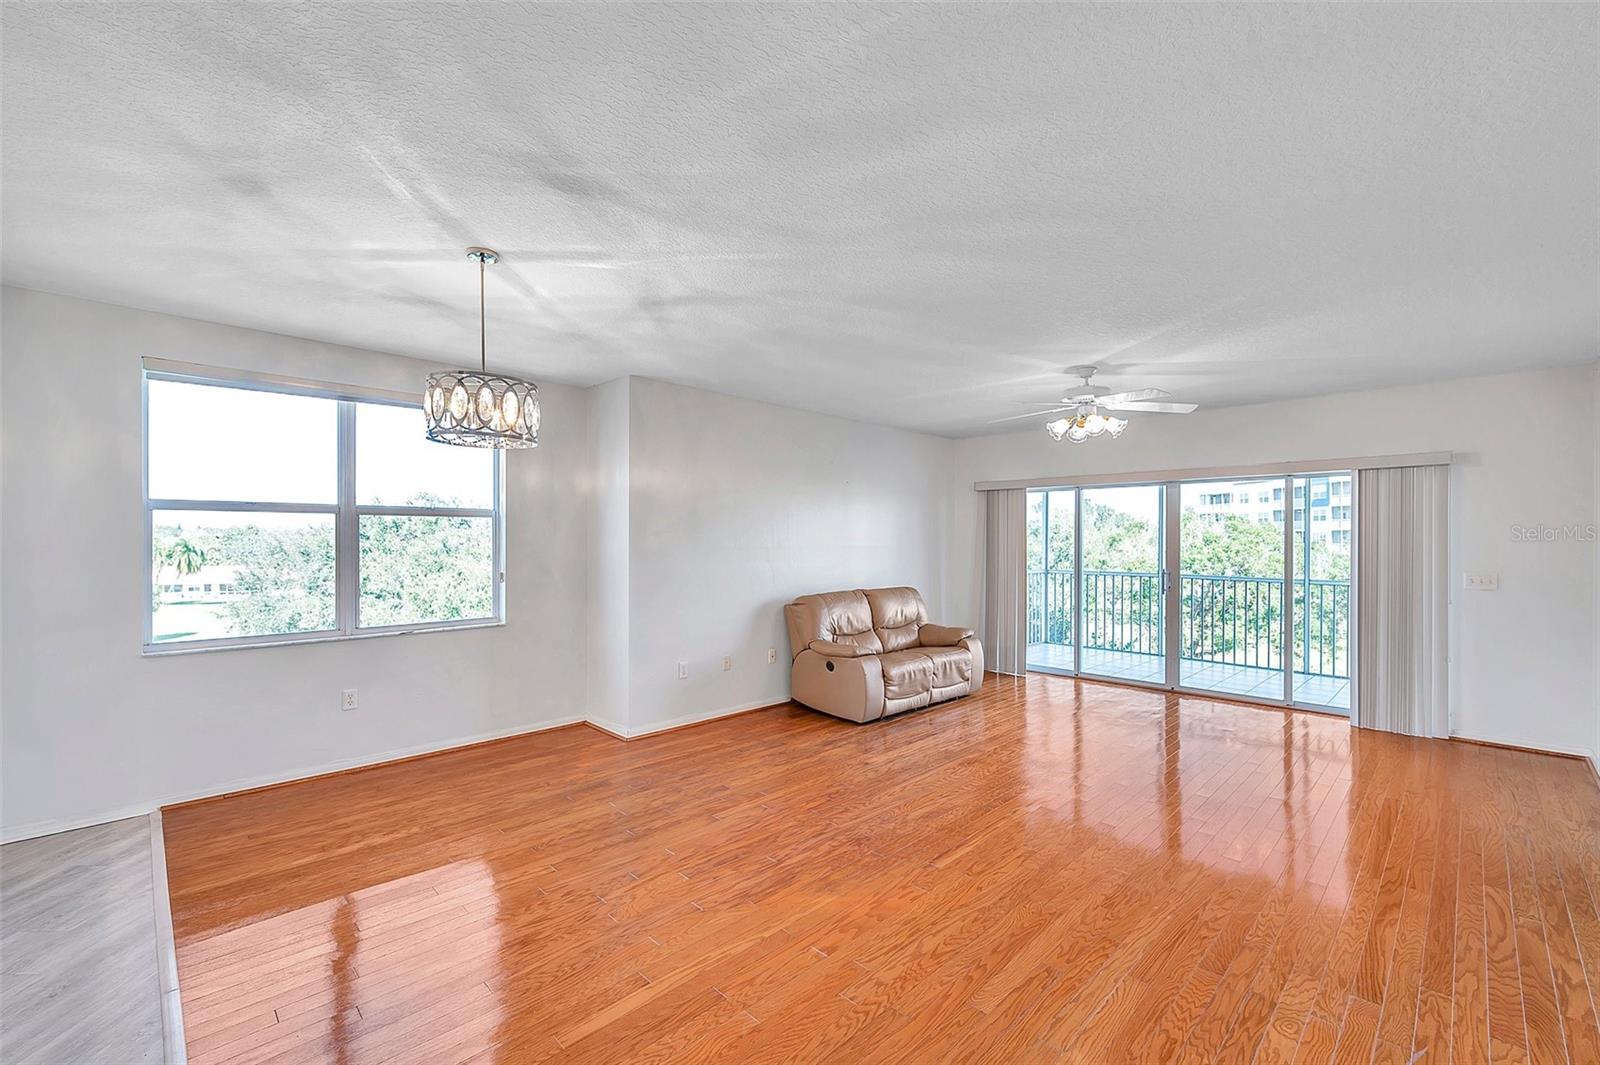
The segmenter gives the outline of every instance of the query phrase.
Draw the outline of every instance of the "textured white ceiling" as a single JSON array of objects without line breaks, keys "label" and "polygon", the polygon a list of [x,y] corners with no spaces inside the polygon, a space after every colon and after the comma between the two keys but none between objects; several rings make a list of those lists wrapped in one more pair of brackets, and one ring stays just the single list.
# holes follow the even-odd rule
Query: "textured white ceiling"
[{"label": "textured white ceiling", "polygon": [[1199,403],[1242,402],[1594,359],[1600,352],[1597,235],[1597,10],[1593,5],[521,6],[501,3],[4,4],[3,267],[7,283],[429,358],[476,360],[476,277],[461,248],[483,242],[505,252],[489,288],[491,364],[584,385],[629,372],[890,424],[961,435],[1063,388],[1062,364],[1100,361],[1112,387],[1158,385]]}]

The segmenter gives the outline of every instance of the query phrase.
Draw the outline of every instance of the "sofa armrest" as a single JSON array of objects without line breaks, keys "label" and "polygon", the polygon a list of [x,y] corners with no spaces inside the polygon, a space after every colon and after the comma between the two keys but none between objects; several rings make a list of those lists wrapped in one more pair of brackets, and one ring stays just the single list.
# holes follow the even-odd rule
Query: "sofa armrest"
[{"label": "sofa armrest", "polygon": [[876,653],[869,648],[862,646],[837,642],[829,640],[814,640],[808,645],[809,649],[827,657],[840,658],[857,658],[869,656]]},{"label": "sofa armrest", "polygon": [[829,657],[809,647],[796,658],[791,673],[791,696],[796,702],[850,721],[863,723],[881,718],[885,707],[884,681],[878,656],[870,653],[852,658]]},{"label": "sofa armrest", "polygon": [[973,629],[927,623],[922,625],[917,632],[920,645],[927,647],[938,647],[957,646],[964,640],[975,636]]}]

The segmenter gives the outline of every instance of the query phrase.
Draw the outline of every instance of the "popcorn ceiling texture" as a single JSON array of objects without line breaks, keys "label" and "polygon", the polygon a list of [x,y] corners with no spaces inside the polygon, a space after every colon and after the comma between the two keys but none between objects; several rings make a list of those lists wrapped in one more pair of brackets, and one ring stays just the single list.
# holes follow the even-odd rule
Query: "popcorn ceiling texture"
[{"label": "popcorn ceiling texture", "polygon": [[1593,359],[1597,356],[1597,9],[1592,5],[676,6],[386,3],[7,4],[4,9],[4,280],[12,284],[408,355],[476,361],[476,278],[461,249],[486,242],[506,256],[489,278],[490,355],[497,368],[583,385],[630,373],[858,418],[956,435],[990,430],[984,422],[1061,393],[1063,364],[1100,361],[1109,386],[1161,385],[1201,403],[1252,401]]}]

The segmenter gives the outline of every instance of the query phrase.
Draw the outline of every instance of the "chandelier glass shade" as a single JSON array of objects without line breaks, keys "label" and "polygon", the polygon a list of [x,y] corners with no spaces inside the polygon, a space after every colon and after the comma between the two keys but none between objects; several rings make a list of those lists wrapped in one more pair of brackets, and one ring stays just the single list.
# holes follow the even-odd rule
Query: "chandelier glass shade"
[{"label": "chandelier glass shade", "polygon": [[531,382],[468,370],[441,371],[428,376],[424,404],[428,438],[441,443],[484,448],[531,448],[537,446],[540,411],[537,386]]},{"label": "chandelier glass shade", "polygon": [[1124,419],[1101,415],[1092,409],[1081,408],[1072,416],[1058,418],[1046,423],[1045,428],[1052,438],[1058,441],[1064,439],[1074,443],[1083,442],[1102,435],[1108,435],[1114,438],[1120,436],[1128,422]]},{"label": "chandelier glass shade", "polygon": [[498,262],[498,255],[488,248],[468,248],[468,259],[478,263],[480,270],[480,370],[465,369],[436,372],[428,376],[423,401],[427,439],[450,445],[502,449],[537,448],[540,411],[537,386],[531,381],[487,372],[484,306],[484,275],[486,266]]}]

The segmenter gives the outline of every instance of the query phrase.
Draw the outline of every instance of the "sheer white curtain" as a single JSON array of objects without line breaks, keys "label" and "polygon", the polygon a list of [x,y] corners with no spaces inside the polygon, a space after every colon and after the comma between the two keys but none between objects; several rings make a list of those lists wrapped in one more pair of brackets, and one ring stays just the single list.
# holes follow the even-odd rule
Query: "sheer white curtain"
[{"label": "sheer white curtain", "polygon": [[1006,489],[986,491],[985,590],[983,642],[994,671],[1018,676],[1026,672],[1026,489]]},{"label": "sheer white curtain", "polygon": [[1447,531],[1448,466],[1421,466],[1360,470],[1357,493],[1358,525],[1356,546],[1358,634],[1356,726],[1425,737],[1448,736],[1446,619],[1448,610]]}]

